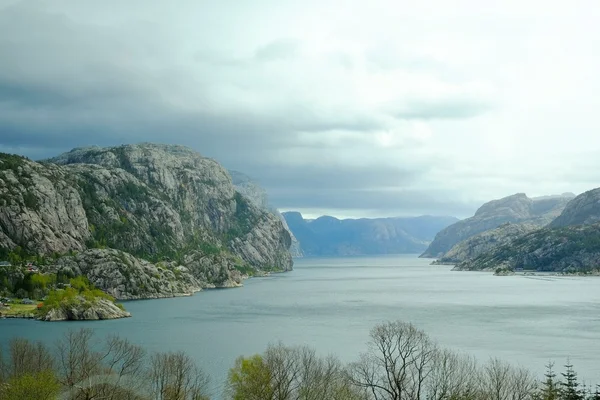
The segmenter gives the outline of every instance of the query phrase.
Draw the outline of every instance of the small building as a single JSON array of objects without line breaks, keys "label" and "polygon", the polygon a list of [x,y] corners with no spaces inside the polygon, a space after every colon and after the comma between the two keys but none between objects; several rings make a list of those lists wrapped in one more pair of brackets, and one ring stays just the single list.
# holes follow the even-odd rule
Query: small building
[{"label": "small building", "polygon": [[36,303],[32,300],[28,298],[24,298],[21,302],[23,304],[31,305]]},{"label": "small building", "polygon": [[8,261],[0,261],[0,267],[10,267],[13,265]]}]

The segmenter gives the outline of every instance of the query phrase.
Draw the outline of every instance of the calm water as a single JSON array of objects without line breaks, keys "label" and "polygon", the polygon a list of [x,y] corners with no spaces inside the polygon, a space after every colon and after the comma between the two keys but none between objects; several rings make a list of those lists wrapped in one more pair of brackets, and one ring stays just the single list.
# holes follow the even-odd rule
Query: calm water
[{"label": "calm water", "polygon": [[552,358],[560,366],[570,356],[581,378],[600,382],[600,278],[512,277],[495,277],[487,273],[451,272],[447,266],[428,266],[429,261],[410,256],[388,256],[373,258],[339,258],[298,260],[293,272],[266,278],[251,279],[240,289],[206,291],[187,298],[126,302],[126,308],[134,314],[131,319],[97,322],[46,323],[23,320],[0,320],[0,344],[15,335],[52,343],[70,328],[93,327],[99,336],[116,333],[150,350],[185,350],[211,375],[217,393],[229,368],[238,355],[262,352],[268,344],[280,340],[287,344],[309,344],[323,354],[336,353],[345,361],[352,361],[365,347],[369,329],[380,321],[398,319],[414,323],[444,345],[473,354],[484,360],[493,355],[531,369],[541,374],[547,361]]}]

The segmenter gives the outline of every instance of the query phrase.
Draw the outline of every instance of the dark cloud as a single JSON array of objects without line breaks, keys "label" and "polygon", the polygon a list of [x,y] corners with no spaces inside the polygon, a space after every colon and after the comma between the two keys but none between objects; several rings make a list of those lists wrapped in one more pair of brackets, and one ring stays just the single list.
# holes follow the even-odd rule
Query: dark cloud
[{"label": "dark cloud", "polygon": [[[184,36],[159,23],[129,16],[121,21],[104,16],[95,22],[93,12],[86,16],[86,6],[78,2],[76,8],[83,19],[74,17],[51,2],[21,2],[0,10],[0,151],[13,151],[41,159],[75,147],[94,145],[105,146],[147,141],[187,145],[233,169],[241,170],[259,180],[268,190],[275,205],[284,208],[345,209],[379,210],[385,214],[465,214],[473,205],[451,200],[451,191],[422,187],[433,167],[439,167],[437,157],[424,156],[422,139],[411,133],[410,121],[463,120],[484,114],[493,107],[476,92],[433,78],[422,97],[413,89],[384,102],[394,77],[380,77],[397,69],[435,71],[443,64],[428,57],[396,58],[384,55],[385,45],[377,55],[365,53],[366,60],[353,53],[352,43],[341,50],[323,38],[323,50],[306,45],[294,35],[283,39],[268,35],[246,42],[222,28],[219,37],[204,29],[201,20],[194,35]],[[236,42],[243,42],[242,51],[231,50]],[[373,63],[379,65],[376,72],[368,70]],[[439,83],[444,96],[435,94]]]}]

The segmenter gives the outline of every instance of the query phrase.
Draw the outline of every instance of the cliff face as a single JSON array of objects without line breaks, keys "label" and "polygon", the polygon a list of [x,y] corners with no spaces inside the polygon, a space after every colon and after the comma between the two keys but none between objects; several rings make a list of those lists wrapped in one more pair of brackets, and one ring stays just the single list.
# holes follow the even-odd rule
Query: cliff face
[{"label": "cliff face", "polygon": [[529,232],[521,232],[515,231],[508,240],[488,248],[469,258],[464,259],[456,265],[455,270],[494,270],[498,268],[532,270],[562,272],[597,272],[600,268],[600,189],[595,189],[577,196],[568,203],[560,215],[546,227],[533,230]]},{"label": "cliff face", "polygon": [[[193,276],[198,282],[185,278],[175,287],[143,291],[139,294],[124,291],[120,279],[101,287],[124,293],[123,298],[153,297],[180,291],[193,291],[197,286],[228,285],[240,280],[240,272],[283,271],[291,269],[292,261],[288,251],[292,239],[277,217],[258,208],[236,190],[227,171],[216,162],[184,147],[146,144],[105,148],[77,149],[43,163],[36,163],[16,156],[0,155],[0,248],[12,249],[18,246],[31,253],[46,255],[97,248],[119,250],[135,258],[128,261],[139,271],[147,271],[146,267],[136,267],[137,263],[146,265],[140,259],[158,262],[174,263],[187,269],[186,260],[194,260]],[[84,253],[70,263],[74,262],[86,271],[93,277],[96,261],[119,256]]]},{"label": "cliff face", "polygon": [[516,224],[506,223],[494,229],[482,232],[456,244],[440,258],[434,264],[456,264],[476,257],[493,249],[498,246],[506,245],[516,238],[526,233],[539,229],[539,227],[535,225],[525,223],[521,224]]},{"label": "cliff face", "polygon": [[407,253],[418,253],[424,249],[437,231],[458,219],[451,217],[436,217],[428,216],[409,218],[349,219],[341,220],[326,215],[315,220],[305,220],[299,212],[287,212],[283,214],[290,228],[298,239],[305,255],[318,256],[323,255],[332,256]]},{"label": "cliff face", "polygon": [[291,240],[289,251],[292,257],[302,257],[303,253],[300,244],[295,236],[288,226],[286,221],[282,214],[275,208],[270,205],[266,190],[259,185],[249,177],[241,172],[230,170],[229,172],[232,178],[232,181],[237,191],[248,199],[257,207],[263,210],[271,213],[279,218],[283,224],[284,228],[289,233]]},{"label": "cliff face", "polygon": [[600,223],[591,225],[581,225],[558,228],[542,228],[517,237],[506,244],[494,247],[489,251],[467,260],[456,265],[455,270],[495,270],[499,268],[513,269],[520,268],[527,270],[562,272],[596,272],[600,270]]},{"label": "cliff face", "polygon": [[494,229],[505,223],[524,223],[541,227],[548,224],[559,215],[574,195],[568,194],[557,196],[550,196],[534,199],[529,198],[524,194],[520,193],[486,203],[478,209],[474,216],[458,222],[449,226],[438,233],[433,241],[421,256],[435,258],[442,257],[456,244],[480,233]]},{"label": "cliff face", "polygon": [[550,225],[550,227],[560,227],[584,224],[594,224],[600,222],[600,187],[586,192],[578,196],[569,202],[559,217],[556,218]]}]

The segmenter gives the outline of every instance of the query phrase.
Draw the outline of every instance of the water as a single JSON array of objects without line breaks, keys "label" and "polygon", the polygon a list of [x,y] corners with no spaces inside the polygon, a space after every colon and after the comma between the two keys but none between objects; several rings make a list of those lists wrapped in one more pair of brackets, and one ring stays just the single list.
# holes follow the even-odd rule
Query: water
[{"label": "water", "polygon": [[330,258],[297,260],[294,272],[266,278],[255,278],[246,282],[243,288],[207,291],[185,298],[128,302],[124,304],[134,317],[129,319],[97,322],[46,323],[24,320],[0,320],[0,344],[17,335],[53,344],[69,328],[92,327],[100,337],[115,333],[152,351],[183,350],[194,358],[212,378],[215,393],[219,393],[228,370],[237,356],[262,352],[268,344],[280,341],[288,345],[305,344],[315,347],[321,354],[335,353],[344,361],[352,361],[365,349],[370,328],[378,322],[398,319],[412,322],[445,346],[472,354],[485,361],[492,355],[528,368],[539,374],[543,373],[545,364],[551,359],[561,365],[570,357],[580,377],[587,381],[600,382],[600,277],[529,277],[523,276],[495,277],[488,273],[452,272],[448,266],[428,266],[429,261],[410,256],[387,256],[383,257]]}]

